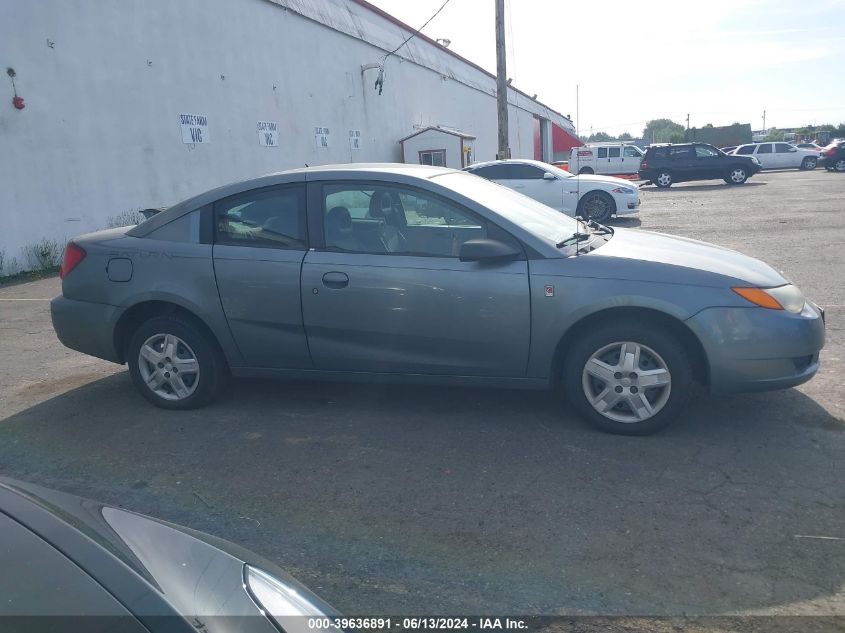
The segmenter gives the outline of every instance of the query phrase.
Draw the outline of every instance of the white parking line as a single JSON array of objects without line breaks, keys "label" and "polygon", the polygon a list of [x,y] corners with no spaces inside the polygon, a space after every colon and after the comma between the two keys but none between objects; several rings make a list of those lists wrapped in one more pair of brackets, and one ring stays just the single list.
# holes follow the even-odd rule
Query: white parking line
[{"label": "white parking line", "polygon": [[51,301],[51,298],[6,298],[0,297],[0,301]]}]

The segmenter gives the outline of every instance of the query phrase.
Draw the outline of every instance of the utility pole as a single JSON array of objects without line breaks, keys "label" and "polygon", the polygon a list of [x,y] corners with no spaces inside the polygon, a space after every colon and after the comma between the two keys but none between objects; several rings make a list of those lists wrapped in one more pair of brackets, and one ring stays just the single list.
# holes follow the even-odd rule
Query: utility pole
[{"label": "utility pole", "polygon": [[506,70],[505,27],[504,0],[495,0],[495,26],[497,69],[497,100],[498,122],[498,159],[508,159],[512,156],[509,147],[507,81]]},{"label": "utility pole", "polygon": [[763,127],[763,131],[766,131],[766,111],[764,108],[762,117]]},{"label": "utility pole", "polygon": [[686,120],[686,125],[688,131],[690,128],[690,115],[691,114],[687,113]]}]

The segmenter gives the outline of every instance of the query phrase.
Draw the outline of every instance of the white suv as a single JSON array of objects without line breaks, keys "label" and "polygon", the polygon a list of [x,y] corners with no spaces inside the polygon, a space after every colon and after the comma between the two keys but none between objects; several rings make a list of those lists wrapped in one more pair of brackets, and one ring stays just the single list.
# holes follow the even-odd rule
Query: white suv
[{"label": "white suv", "polygon": [[574,174],[636,174],[639,169],[640,163],[644,153],[640,148],[635,145],[623,143],[603,143],[571,148],[568,170]]},{"label": "white suv", "polygon": [[784,169],[795,168],[805,170],[815,169],[818,163],[819,152],[815,150],[800,148],[785,142],[777,142],[775,143],[762,143],[742,145],[731,153],[737,155],[753,156],[757,158],[763,169]]}]

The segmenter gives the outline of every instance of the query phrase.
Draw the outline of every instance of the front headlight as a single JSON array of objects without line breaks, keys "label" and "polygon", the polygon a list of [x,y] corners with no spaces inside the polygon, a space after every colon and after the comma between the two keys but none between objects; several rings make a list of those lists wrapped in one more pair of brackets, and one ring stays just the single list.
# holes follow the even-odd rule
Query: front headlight
[{"label": "front headlight", "polygon": [[306,594],[290,586],[268,573],[249,565],[245,565],[244,578],[246,588],[264,614],[272,619],[284,630],[289,632],[298,631],[308,631],[307,617],[324,617],[326,614],[310,600]]},{"label": "front headlight", "polygon": [[735,287],[731,289],[750,302],[758,306],[770,309],[787,311],[796,314],[802,313],[805,303],[805,298],[799,289],[795,285],[788,284],[782,286],[771,288],[741,287]]},{"label": "front headlight", "polygon": [[618,194],[634,194],[635,190],[631,188],[625,187],[617,187],[613,189],[612,188],[612,192]]}]

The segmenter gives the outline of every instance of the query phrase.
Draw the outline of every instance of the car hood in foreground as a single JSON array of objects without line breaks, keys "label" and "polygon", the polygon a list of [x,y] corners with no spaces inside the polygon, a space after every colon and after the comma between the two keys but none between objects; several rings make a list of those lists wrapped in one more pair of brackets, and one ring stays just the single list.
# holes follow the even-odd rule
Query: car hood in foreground
[{"label": "car hood in foreground", "polygon": [[[185,617],[212,616],[223,618],[249,617],[252,630],[270,630],[274,628],[262,614],[244,588],[244,563],[266,571],[328,615],[337,612],[274,564],[234,544],[200,532],[64,493],[0,476],[0,493],[7,491],[16,493],[31,505],[19,507],[15,518],[38,534],[49,534],[51,543],[103,585],[138,617],[168,615],[168,607],[160,606],[162,600],[175,612]],[[79,546],[78,532],[100,546],[99,553]],[[148,584],[130,582],[123,567],[106,553],[130,568]],[[150,600],[140,587],[151,588],[159,598]]]},{"label": "car hood in foreground", "polygon": [[[780,273],[767,264],[738,252],[696,240],[647,231],[617,228],[612,239],[592,254],[599,257],[622,258],[672,266],[724,276],[753,286],[766,287],[774,287],[789,283]],[[685,284],[688,280],[680,270],[672,281]]]}]

